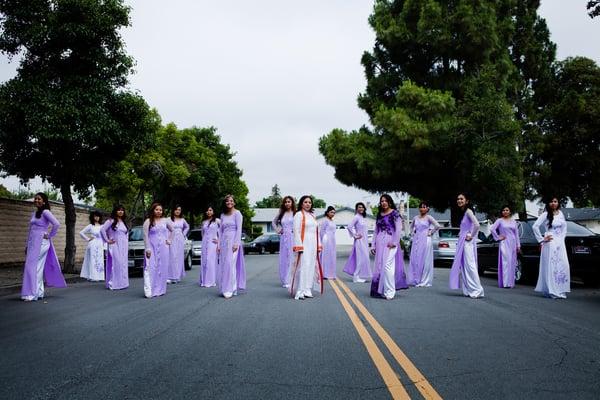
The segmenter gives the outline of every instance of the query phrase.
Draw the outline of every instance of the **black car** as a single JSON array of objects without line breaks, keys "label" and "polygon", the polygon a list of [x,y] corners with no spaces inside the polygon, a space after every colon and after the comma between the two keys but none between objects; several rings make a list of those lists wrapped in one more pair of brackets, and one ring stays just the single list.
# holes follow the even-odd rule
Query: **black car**
[{"label": "black car", "polygon": [[[565,242],[571,275],[583,279],[586,284],[597,284],[600,280],[600,236],[586,228],[572,221],[567,221],[567,234]],[[538,275],[541,248],[536,239],[532,228],[535,220],[519,221],[519,230],[521,246],[521,251],[518,264],[516,277],[518,281],[521,276],[528,281],[534,281]],[[478,262],[480,275],[487,271],[497,271],[499,241],[495,241],[490,234],[485,240],[478,244]],[[540,231],[543,235],[546,227],[542,225]]]},{"label": "black car", "polygon": [[255,252],[261,254],[268,252],[272,254],[279,251],[280,236],[274,233],[272,234],[264,234],[258,237],[252,241],[248,243],[243,244],[245,253]]}]

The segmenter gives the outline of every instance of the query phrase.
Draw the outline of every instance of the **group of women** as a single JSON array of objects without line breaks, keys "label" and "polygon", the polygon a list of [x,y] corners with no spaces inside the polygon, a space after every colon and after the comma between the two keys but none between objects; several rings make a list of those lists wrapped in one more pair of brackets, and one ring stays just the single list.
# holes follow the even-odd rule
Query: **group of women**
[{"label": "group of women", "polygon": [[[433,281],[433,257],[432,236],[441,226],[429,214],[427,203],[420,203],[419,214],[411,222],[413,241],[407,275],[404,270],[404,257],[400,242],[405,222],[389,195],[383,194],[380,198],[371,250],[374,257],[373,269],[370,262],[366,210],[364,203],[356,203],[354,216],[347,229],[354,240],[352,251],[343,269],[357,283],[371,282],[371,296],[392,300],[399,289],[431,286]],[[299,199],[299,210],[291,196],[284,197],[279,212],[271,224],[280,235],[279,279],[294,299],[313,298],[313,290],[323,293],[323,279],[336,279],[337,268],[335,207],[328,207],[323,222],[319,225],[315,216],[311,196],[305,195]],[[223,201],[223,213],[217,219],[213,207],[207,208],[202,224],[202,260],[199,284],[204,287],[218,286],[222,296],[228,299],[246,289],[246,277],[242,241],[242,214],[236,209],[234,197],[228,194]],[[147,298],[165,295],[168,283],[177,283],[185,276],[184,261],[185,238],[189,228],[180,206],[174,206],[170,218],[163,217],[163,206],[153,202],[143,226],[145,248],[144,261],[144,293]],[[102,224],[102,214],[92,211],[89,225],[79,233],[88,243],[80,276],[93,281],[105,280],[107,289],[118,290],[128,288],[128,228],[124,207],[119,205],[114,208],[109,219]],[[47,196],[38,192],[34,198],[36,210],[31,216],[21,297],[25,302],[44,298],[44,286],[67,287],[51,240],[61,226],[51,212]],[[535,290],[550,298],[565,298],[570,289],[569,265],[565,246],[566,222],[557,198],[552,198],[533,226],[534,233],[541,246],[540,269]],[[449,285],[451,289],[462,289],[464,296],[481,299],[485,294],[478,275],[476,241],[479,225],[467,196],[462,192],[456,200],[460,229],[455,256],[450,273]],[[503,207],[502,216],[491,227],[492,236],[500,242],[498,258],[498,281],[500,287],[514,287],[516,267],[520,250],[518,227],[509,207]],[[108,249],[104,267],[104,244]],[[540,229],[543,225],[546,229],[543,235]]]},{"label": "group of women", "polygon": [[[356,283],[371,282],[371,296],[392,300],[397,290],[410,287],[431,287],[433,282],[433,254],[432,235],[440,228],[440,224],[430,215],[428,205],[422,201],[419,206],[419,214],[411,222],[412,246],[406,275],[404,269],[404,254],[399,242],[405,222],[389,195],[383,194],[380,199],[371,251],[374,256],[373,269],[370,262],[366,208],[363,203],[356,203],[354,217],[346,228],[354,240],[352,251],[343,269]],[[301,196],[299,204],[300,209],[296,212],[294,199],[287,195],[282,202],[280,211],[271,224],[280,235],[279,276],[283,287],[287,288],[295,299],[311,298],[313,289],[323,289],[323,279],[336,279],[337,256],[335,235],[336,225],[333,221],[336,210],[330,206],[325,210],[325,217],[318,227],[310,196]],[[565,298],[570,289],[569,276],[569,267],[564,240],[566,233],[566,222],[556,197],[546,204],[546,210],[532,227],[541,247],[540,270],[535,290],[550,298]],[[464,295],[471,298],[485,297],[478,273],[476,239],[480,226],[466,194],[460,193],[456,200],[456,210],[460,227],[455,256],[450,273],[449,283],[450,289],[461,289]],[[504,206],[500,216],[490,228],[492,236],[499,242],[498,263],[498,286],[504,288],[514,288],[520,245],[518,223],[513,219],[510,207]],[[540,229],[544,225],[546,229],[543,236]]]},{"label": "group of women", "polygon": [[[206,287],[219,286],[221,294],[227,299],[245,289],[245,268],[241,243],[242,215],[235,207],[234,197],[228,194],[223,201],[223,213],[220,219],[216,218],[212,206],[207,209],[202,225],[203,243],[201,272],[199,285]],[[144,251],[143,284],[145,297],[156,297],[166,294],[168,283],[177,283],[185,277],[185,240],[190,227],[182,215],[182,208],[178,205],[173,207],[170,218],[164,218],[162,204],[154,202],[143,224]],[[129,229],[124,207],[118,204],[113,210],[109,219],[103,223],[101,213],[94,211],[90,214],[90,224],[80,232],[80,236],[88,242],[80,275],[91,281],[104,281],[107,288],[111,290],[127,289],[129,285],[128,268],[128,253]],[[51,240],[56,234],[61,225],[51,212],[47,196],[43,193],[37,193],[34,198],[35,211],[31,216],[21,297],[25,302],[44,298],[44,285],[51,287],[67,287]],[[104,255],[106,246],[106,265]]]}]

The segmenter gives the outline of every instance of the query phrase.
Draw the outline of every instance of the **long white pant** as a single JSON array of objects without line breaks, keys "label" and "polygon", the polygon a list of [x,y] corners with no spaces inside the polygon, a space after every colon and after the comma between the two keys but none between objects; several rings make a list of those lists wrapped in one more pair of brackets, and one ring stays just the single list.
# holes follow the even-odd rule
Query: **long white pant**
[{"label": "long white pant", "polygon": [[427,243],[426,256],[425,254],[423,273],[420,282],[415,286],[420,287],[428,287],[432,286],[434,273],[433,260],[433,254],[431,237],[429,235],[427,238]]},{"label": "long white pant", "polygon": [[379,279],[383,279],[383,286],[384,292],[383,294],[386,299],[393,299],[395,295],[396,291],[395,272],[396,267],[395,265],[396,261],[395,258],[397,250],[397,247],[395,247],[390,249],[382,272],[382,277]]},{"label": "long white pant", "polygon": [[44,268],[47,256],[50,246],[50,242],[46,239],[42,239],[38,261],[36,266],[37,282],[37,287],[36,296],[22,296],[22,300],[36,300],[44,297],[45,292],[44,289]]},{"label": "long white pant", "polygon": [[[234,251],[232,255],[232,261],[231,259],[232,264],[230,268],[232,269],[232,283],[233,283],[232,287],[235,288],[237,287],[237,268],[236,270],[238,254],[239,249],[235,251]],[[224,292],[223,295],[225,298],[229,298],[233,296],[234,295],[238,295],[237,290],[232,291],[234,292]]]},{"label": "long white pant", "polygon": [[478,269],[474,253],[475,250],[473,241],[465,242],[463,253],[463,267],[461,271],[462,285],[463,295],[474,298],[484,297],[484,290],[481,285],[478,273]]}]

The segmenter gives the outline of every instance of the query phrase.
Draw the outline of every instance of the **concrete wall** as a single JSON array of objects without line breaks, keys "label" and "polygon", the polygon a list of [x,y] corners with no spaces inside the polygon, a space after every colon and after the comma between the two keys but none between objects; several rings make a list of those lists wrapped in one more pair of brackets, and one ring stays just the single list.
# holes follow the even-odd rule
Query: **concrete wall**
[{"label": "concrete wall", "polygon": [[[25,248],[28,232],[30,218],[35,209],[32,202],[28,201],[16,200],[0,198],[0,268],[10,266],[23,265],[25,258]],[[63,204],[51,202],[51,211],[61,224],[58,232],[53,241],[60,263],[64,263],[64,250],[66,241],[65,237],[66,231],[64,224],[65,216]],[[84,256],[87,243],[78,235],[79,231],[89,224],[89,211],[86,209],[76,208],[77,217],[76,228],[76,269],[80,269]]]}]

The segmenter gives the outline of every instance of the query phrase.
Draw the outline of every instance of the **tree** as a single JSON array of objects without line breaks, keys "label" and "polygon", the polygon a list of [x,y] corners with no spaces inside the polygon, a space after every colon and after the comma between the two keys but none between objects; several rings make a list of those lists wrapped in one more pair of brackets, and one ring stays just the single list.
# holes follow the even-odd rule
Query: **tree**
[{"label": "tree", "polygon": [[311,196],[313,203],[313,207],[316,208],[326,208],[326,204],[325,200],[318,198],[314,197],[316,196]]},{"label": "tree", "polygon": [[260,200],[255,203],[255,208],[280,208],[282,200],[281,191],[276,183],[271,190],[271,195]]},{"label": "tree", "polygon": [[555,196],[563,199],[568,197],[578,206],[600,205],[600,68],[594,61],[584,57],[567,58],[556,65],[557,74],[553,90],[544,115],[543,126],[543,136],[541,137],[539,162],[532,166],[534,180],[533,184],[537,192],[544,198]]},{"label": "tree", "polygon": [[481,211],[493,214],[504,203],[520,209],[524,192],[523,153],[523,127],[535,119],[542,89],[547,89],[554,52],[544,21],[537,16],[538,1],[517,2],[512,0],[475,2],[422,0],[377,0],[369,20],[376,34],[374,50],[364,54],[362,60],[367,79],[367,87],[358,99],[358,105],[368,113],[372,128],[364,126],[350,133],[336,129],[320,139],[319,148],[327,163],[334,167],[336,178],[343,183],[374,192],[387,191],[403,191],[427,201],[435,208],[445,209],[458,191],[469,191]]},{"label": "tree", "polygon": [[598,16],[600,16],[600,1],[598,0],[589,0],[587,4],[588,15],[592,18],[594,18]]},{"label": "tree", "polygon": [[12,194],[4,185],[0,184],[0,197],[3,198],[12,198]]},{"label": "tree", "polygon": [[107,209],[118,203],[124,204],[131,218],[143,219],[147,206],[153,201],[160,201],[169,212],[175,204],[181,205],[193,226],[195,216],[204,212],[208,205],[212,205],[217,213],[221,211],[221,202],[226,194],[232,194],[236,201],[236,208],[240,210],[244,217],[244,228],[250,227],[252,214],[247,198],[248,190],[229,146],[221,143],[214,127],[204,128],[195,127],[179,130],[175,124],[170,123],[159,130],[153,143],[142,151],[135,149],[108,173],[106,184],[98,189],[96,206]]},{"label": "tree", "polygon": [[3,170],[25,181],[37,176],[59,188],[65,205],[66,244],[64,270],[70,272],[74,271],[75,251],[75,229],[76,216],[71,189],[86,198],[93,186],[99,184],[106,170],[153,136],[159,123],[146,103],[139,95],[125,90],[128,74],[132,72],[133,60],[126,54],[119,29],[130,25],[129,10],[121,0],[36,0],[25,3],[18,0],[2,0],[0,4],[0,51],[10,56],[19,56],[20,60],[17,76],[0,86],[0,163]]}]

